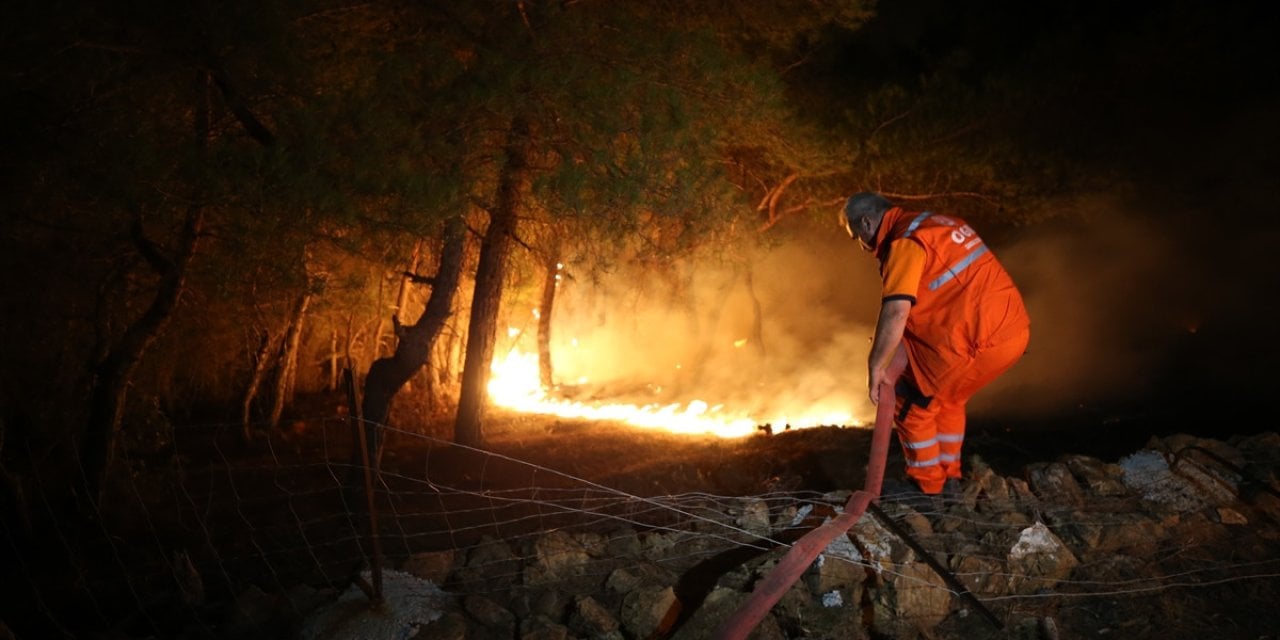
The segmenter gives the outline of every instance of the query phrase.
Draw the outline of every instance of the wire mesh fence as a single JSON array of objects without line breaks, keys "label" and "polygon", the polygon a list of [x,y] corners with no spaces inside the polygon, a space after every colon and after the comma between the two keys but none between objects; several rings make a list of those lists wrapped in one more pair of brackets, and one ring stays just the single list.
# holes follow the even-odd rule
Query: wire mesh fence
[{"label": "wire mesh fence", "polygon": [[[60,481],[36,460],[27,460],[32,473],[22,500],[23,515],[4,519],[8,561],[4,620],[20,637],[110,635],[129,637],[290,637],[315,604],[370,578],[370,570],[398,570],[415,564],[454,594],[482,594],[504,604],[534,583],[571,592],[609,583],[619,569],[642,564],[686,600],[697,601],[743,566],[775,552],[838,511],[845,495],[798,489],[735,496],[699,492],[653,495],[629,493],[506,453],[470,449],[418,433],[389,430],[397,449],[385,456],[368,490],[351,419],[337,416],[309,421],[305,433],[259,430],[257,439],[246,441],[240,424],[196,425],[177,428],[163,455],[122,451],[109,490],[91,513],[83,514],[83,501],[41,490]],[[1280,536],[1275,535],[1277,511],[1225,510],[1210,503],[1155,513],[1142,503],[1142,486],[1125,492],[1085,491],[1083,499],[1058,501],[1011,489],[999,505],[988,496],[959,496],[907,508],[887,494],[880,503],[895,526],[915,538],[915,550],[894,541],[901,537],[868,517],[857,524],[846,548],[828,549],[823,562],[849,566],[845,583],[820,584],[831,569],[813,579],[817,599],[859,581],[865,601],[875,585],[929,583],[955,597],[961,591],[910,569],[927,553],[1000,618],[1056,610],[1092,616],[1146,599],[1182,602],[1204,597],[1202,588],[1234,590],[1246,598],[1280,594]],[[1011,564],[1011,552],[1037,522],[1048,523],[1075,557],[1073,565],[1037,583]],[[1243,464],[1273,475],[1279,463],[1273,449],[1257,448]],[[558,574],[547,554],[564,553],[566,544],[578,555],[572,577]],[[1231,471],[1205,464],[1206,472],[1240,483]],[[436,571],[424,568],[431,558],[443,559]],[[748,592],[753,578],[743,577],[737,586]],[[1124,620],[1107,621],[1118,631]]]}]

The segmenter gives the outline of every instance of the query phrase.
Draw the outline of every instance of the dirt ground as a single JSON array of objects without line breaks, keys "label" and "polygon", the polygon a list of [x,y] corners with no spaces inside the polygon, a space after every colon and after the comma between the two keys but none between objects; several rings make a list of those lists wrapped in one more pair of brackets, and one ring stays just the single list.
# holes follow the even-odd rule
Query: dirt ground
[{"label": "dirt ground", "polygon": [[[694,490],[727,495],[748,495],[777,490],[850,491],[864,486],[872,430],[838,425],[800,429],[762,429],[753,436],[738,438],[676,434],[661,430],[600,421],[586,421],[492,410],[485,417],[486,450],[639,496],[668,495]],[[1159,430],[1144,422],[1113,422],[1093,433],[1079,422],[1068,420],[1021,423],[972,420],[966,437],[965,456],[977,456],[1001,475],[1020,476],[1027,463],[1051,461],[1064,454],[1092,455],[1110,463],[1140,448],[1153,436],[1175,433],[1176,429]],[[445,461],[436,469],[443,472],[448,464],[457,465],[456,473],[477,480],[481,470],[466,452],[442,450],[434,444],[392,435],[384,456],[383,467],[395,467],[397,460],[416,461],[427,451]],[[901,452],[895,438],[891,443],[885,477],[903,478]],[[446,440],[452,426],[442,423],[428,430]]]}]

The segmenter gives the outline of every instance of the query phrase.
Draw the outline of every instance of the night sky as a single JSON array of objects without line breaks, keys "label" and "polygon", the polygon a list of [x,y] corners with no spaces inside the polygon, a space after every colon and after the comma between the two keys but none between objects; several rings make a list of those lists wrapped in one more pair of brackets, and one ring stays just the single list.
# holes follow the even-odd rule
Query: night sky
[{"label": "night sky", "polygon": [[1069,157],[1112,182],[1109,190],[1062,200],[1072,218],[998,236],[1002,259],[1018,278],[1033,312],[1033,347],[1023,362],[972,403],[975,425],[995,429],[1059,428],[1086,443],[1099,434],[1124,435],[1124,446],[1140,443],[1147,433],[1182,431],[1221,436],[1274,429],[1274,422],[1254,417],[1277,388],[1274,293],[1280,290],[1280,261],[1275,250],[1280,167],[1280,57],[1276,37],[1278,22],[1262,3],[1172,1],[1034,3],[1003,1],[900,0],[882,3],[877,16],[841,54],[852,73],[832,75],[855,95],[861,82],[906,77],[953,64],[969,71],[977,83],[993,77],[1015,79],[1044,97],[1031,114],[1044,126],[1029,131],[1025,144],[1046,156]]}]

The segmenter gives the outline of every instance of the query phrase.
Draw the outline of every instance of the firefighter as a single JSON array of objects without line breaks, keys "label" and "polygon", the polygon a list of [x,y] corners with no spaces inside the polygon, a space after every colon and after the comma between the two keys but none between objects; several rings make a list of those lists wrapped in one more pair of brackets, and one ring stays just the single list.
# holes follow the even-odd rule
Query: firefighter
[{"label": "firefighter", "polygon": [[840,220],[846,231],[865,250],[876,255],[882,280],[881,306],[868,359],[868,385],[871,402],[877,403],[879,386],[894,383],[885,373],[897,349],[905,349],[908,365],[896,382],[895,428],[906,461],[906,475],[923,494],[932,495],[959,490],[966,403],[977,392],[1015,364],[1025,352],[1030,338],[1030,321],[1020,293],[1008,273],[970,225],[955,216],[904,210],[877,193],[864,192],[848,197]]}]

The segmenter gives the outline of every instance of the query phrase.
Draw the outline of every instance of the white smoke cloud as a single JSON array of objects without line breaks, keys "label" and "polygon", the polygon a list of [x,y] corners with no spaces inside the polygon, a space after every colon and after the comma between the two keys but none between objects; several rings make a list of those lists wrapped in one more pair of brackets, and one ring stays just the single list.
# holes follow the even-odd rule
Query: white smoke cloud
[{"label": "white smoke cloud", "polygon": [[[810,229],[794,229],[788,242],[752,257],[749,283],[746,271],[714,262],[672,264],[664,276],[649,266],[614,271],[599,278],[577,277],[562,288],[554,315],[553,353],[558,382],[571,386],[586,378],[580,393],[595,399],[634,402],[688,402],[695,399],[745,412],[764,423],[780,416],[846,414],[863,423],[875,414],[867,398],[865,363],[881,294],[876,262],[830,224]],[[1164,379],[1169,353],[1197,331],[1203,318],[1202,285],[1197,284],[1174,236],[1108,198],[1084,198],[1064,205],[1080,213],[1021,232],[1015,240],[992,248],[1023,291],[1032,320],[1032,339],[1024,359],[971,401],[970,415],[1026,417],[1070,411],[1112,397],[1144,392]]]}]

